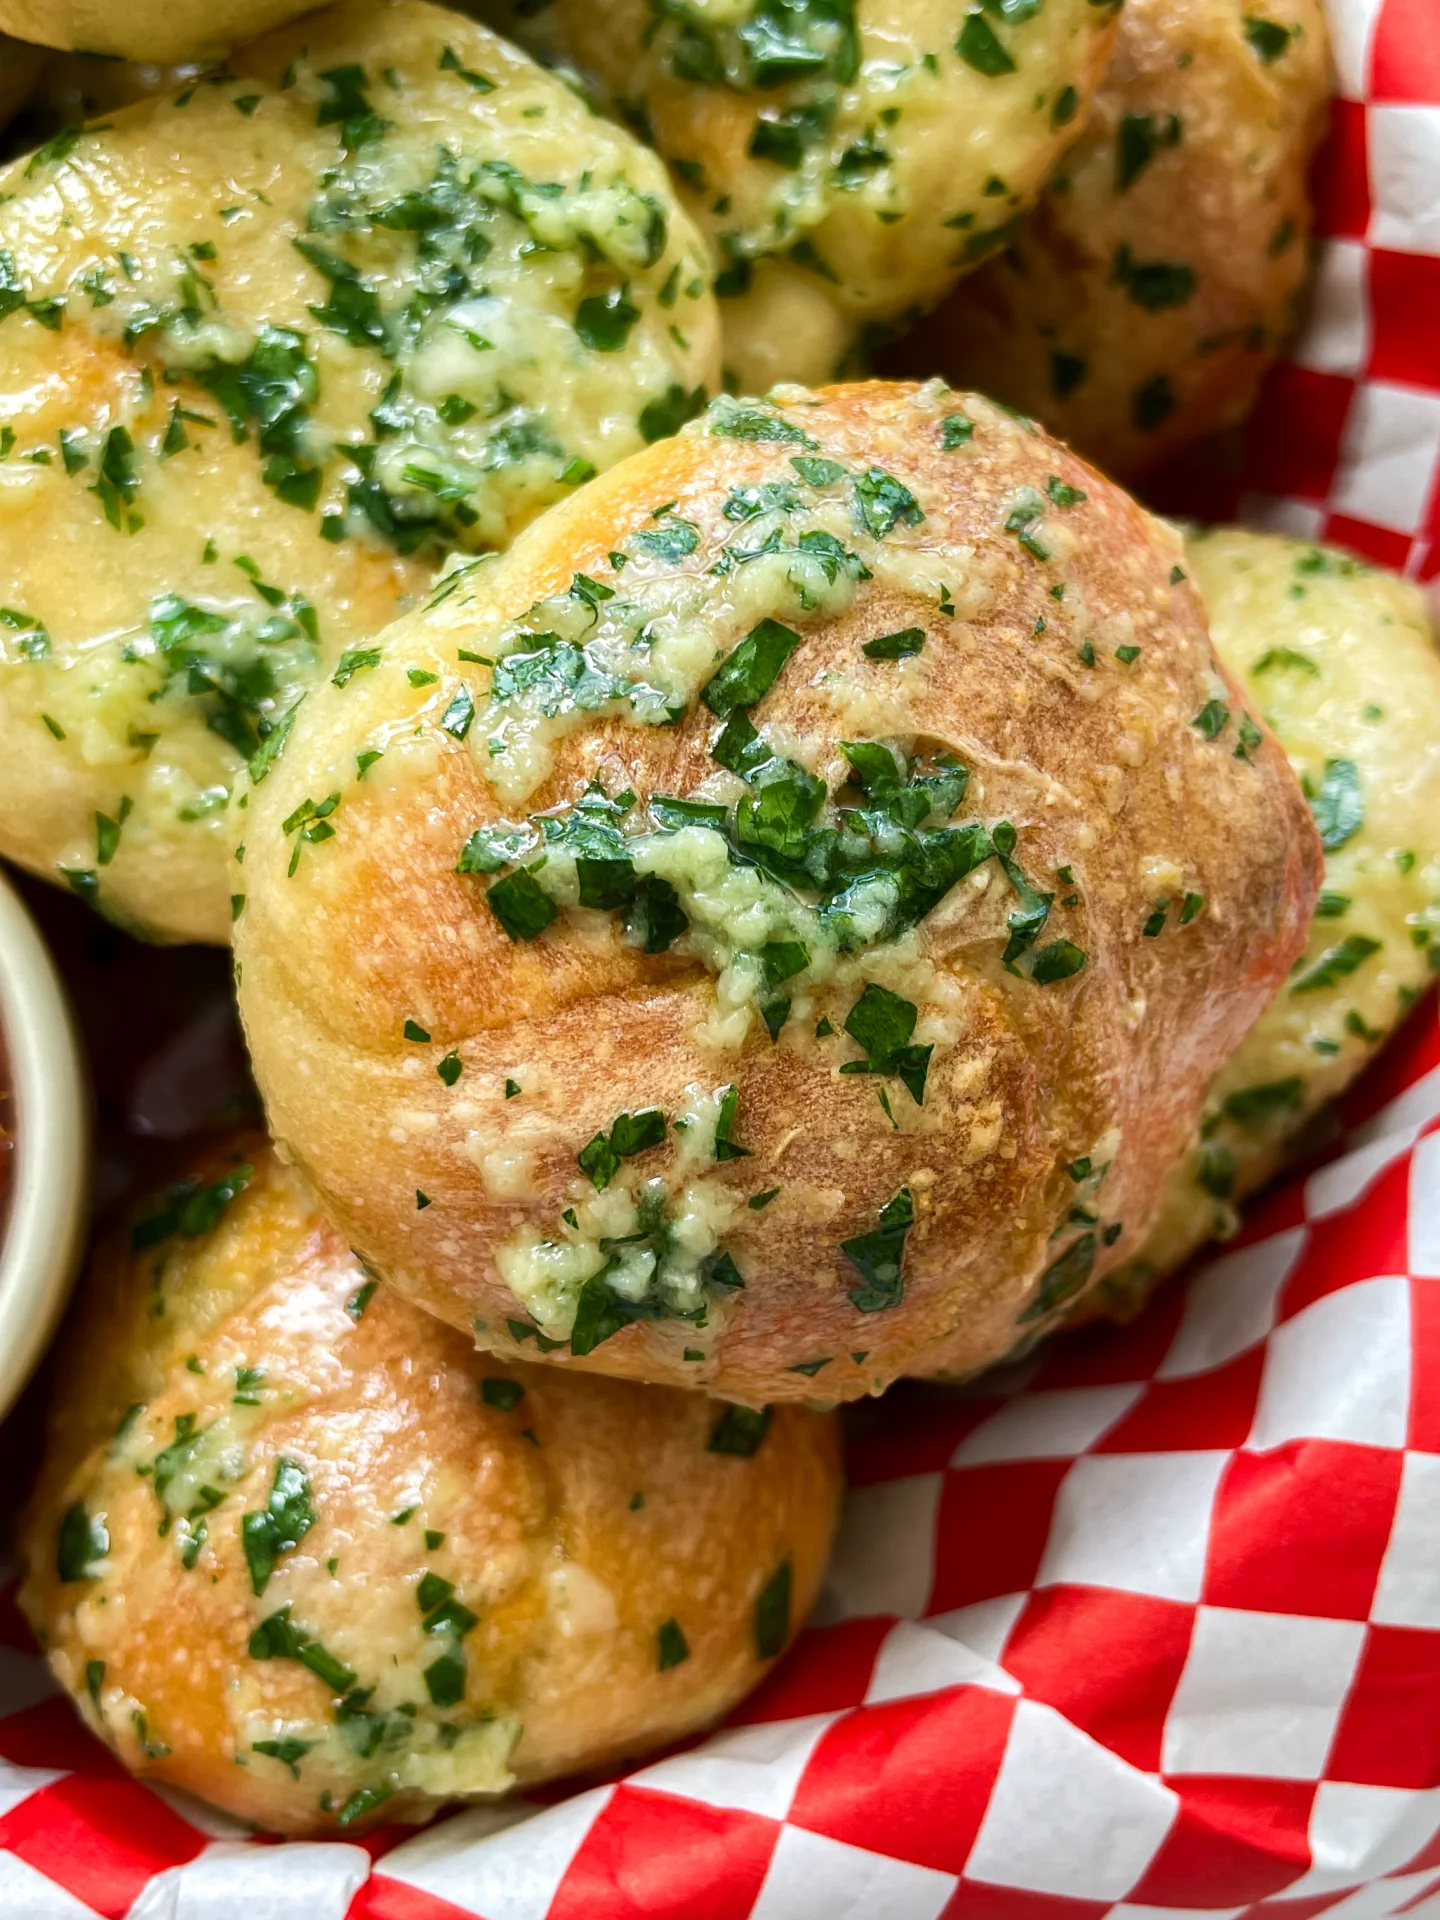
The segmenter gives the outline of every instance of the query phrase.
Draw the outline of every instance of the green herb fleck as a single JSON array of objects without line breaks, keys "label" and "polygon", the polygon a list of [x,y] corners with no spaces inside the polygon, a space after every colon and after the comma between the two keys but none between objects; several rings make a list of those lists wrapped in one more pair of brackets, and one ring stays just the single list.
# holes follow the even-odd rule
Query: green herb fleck
[{"label": "green herb fleck", "polygon": [[1245,39],[1261,62],[1266,65],[1272,64],[1287,50],[1291,37],[1291,29],[1261,16],[1247,15],[1242,22]]},{"label": "green herb fleck", "polygon": [[1310,805],[1325,851],[1334,851],[1348,842],[1363,827],[1365,814],[1358,769],[1349,759],[1326,759],[1321,789],[1310,797]]},{"label": "green herb fleck", "polygon": [[90,1515],[82,1502],[74,1502],[63,1514],[58,1533],[56,1567],[58,1578],[63,1584],[93,1578],[95,1564],[104,1560],[110,1549],[109,1534],[103,1518]]},{"label": "green herb fleck", "polygon": [[866,657],[876,660],[899,660],[919,654],[928,636],[923,628],[910,627],[883,635],[862,643],[861,650]]},{"label": "green herb fleck", "polygon": [[662,1672],[679,1665],[690,1657],[690,1651],[686,1637],[676,1621],[672,1618],[664,1622],[657,1631],[658,1670]]},{"label": "green herb fleck", "polygon": [[1211,698],[1189,722],[1208,740],[1214,741],[1224,730],[1230,720],[1230,708],[1222,698]]},{"label": "green herb fleck", "polygon": [[280,1556],[292,1550],[314,1523],[316,1517],[306,1472],[298,1462],[281,1456],[276,1463],[272,1486],[264,1509],[245,1513],[242,1522],[242,1544],[255,1596],[262,1595]]},{"label": "green herb fleck", "polygon": [[353,1321],[358,1322],[362,1317],[374,1294],[379,1283],[377,1278],[372,1277],[366,1280],[345,1302],[345,1311]]},{"label": "green herb fleck", "polygon": [[735,1457],[750,1458],[754,1456],[768,1433],[774,1412],[769,1406],[755,1409],[732,1404],[724,1408],[712,1429],[706,1451]]},{"label": "green herb fleck", "polygon": [[840,1250],[861,1275],[862,1284],[848,1291],[849,1300],[860,1312],[871,1313],[899,1305],[903,1297],[903,1256],[906,1238],[914,1222],[913,1200],[909,1188],[904,1186],[878,1213],[876,1230],[841,1243]]},{"label": "green herb fleck", "polygon": [[1244,1127],[1258,1126],[1302,1104],[1304,1092],[1303,1081],[1297,1076],[1238,1090],[1227,1096],[1222,1103],[1222,1111],[1225,1117]]},{"label": "green herb fleck", "polygon": [[1365,936],[1352,934],[1336,945],[1324,951],[1313,964],[1292,981],[1289,991],[1293,994],[1303,994],[1327,989],[1354,972],[1370,957],[1381,950],[1381,942]]},{"label": "green herb fleck", "polygon": [[1000,77],[1016,71],[1016,63],[985,19],[979,9],[968,12],[954,45],[956,53],[973,69],[986,77]]},{"label": "green herb fleck", "polygon": [[1069,1245],[1041,1274],[1035,1299],[1018,1317],[1021,1324],[1040,1319],[1083,1288],[1092,1273],[1098,1240],[1093,1232],[1085,1232]]},{"label": "green herb fleck", "polygon": [[758,703],[774,684],[790,655],[800,643],[800,634],[767,617],[734,647],[703,689],[701,697],[710,710],[722,719],[738,708],[748,708]]},{"label": "green herb fleck", "polygon": [[355,1685],[356,1675],[317,1641],[291,1622],[291,1605],[287,1605],[261,1622],[251,1634],[248,1644],[249,1657],[259,1660],[278,1658],[294,1660],[305,1666],[337,1695],[344,1695]]},{"label": "green herb fleck", "polygon": [[754,1636],[757,1655],[762,1660],[774,1659],[782,1652],[789,1637],[793,1576],[792,1560],[786,1556],[757,1597],[754,1614]]}]

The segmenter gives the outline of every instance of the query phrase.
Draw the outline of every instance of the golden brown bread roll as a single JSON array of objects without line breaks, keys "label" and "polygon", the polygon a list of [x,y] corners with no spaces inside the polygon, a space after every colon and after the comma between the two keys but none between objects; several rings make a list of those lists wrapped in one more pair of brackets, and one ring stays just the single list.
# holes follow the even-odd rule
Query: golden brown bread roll
[{"label": "golden brown bread roll", "polygon": [[198,1166],[98,1254],[79,1323],[67,1341],[41,1481],[23,1526],[28,1569],[21,1600],[86,1721],[134,1772],[188,1790],[242,1818],[289,1835],[360,1829],[374,1817],[418,1819],[447,1799],[495,1793],[645,1752],[713,1722],[761,1677],[810,1607],[830,1544],[840,1487],[834,1418],[790,1408],[755,1416],[689,1395],[495,1362],[373,1280],[262,1137],[252,1135]]},{"label": "golden brown bread roll", "polygon": [[972,395],[876,383],[716,405],[674,439],[620,466],[529,529],[504,558],[458,571],[377,642],[378,665],[312,692],[247,809],[237,938],[242,1016],[274,1131],[313,1177],[346,1232],[394,1285],[492,1350],[751,1398],[853,1397],[926,1365],[979,1366],[1130,1253],[1213,1076],[1300,950],[1319,875],[1319,845],[1297,782],[1215,660],[1177,536],[1032,426]]},{"label": "golden brown bread roll", "polygon": [[1167,1180],[1160,1207],[1136,1259],[1095,1295],[1096,1305],[1134,1312],[1156,1279],[1173,1270],[1205,1240],[1237,1230],[1237,1202],[1272,1178],[1306,1141],[1316,1117],[1368,1063],[1440,967],[1440,659],[1420,588],[1336,551],[1272,535],[1227,528],[1195,536],[1187,542],[1188,564],[1207,605],[1215,649],[1267,722],[1304,783],[1326,847],[1324,882],[1303,957],[1211,1086],[1197,1133]]},{"label": "golden brown bread roll", "polygon": [[371,6],[353,1],[237,53],[229,71],[67,132],[4,172],[0,216],[0,408],[0,851],[52,879],[60,875],[122,923],[162,938],[226,940],[231,918],[225,864],[239,834],[229,790],[307,683],[384,626],[450,548],[501,545],[552,499],[672,425],[718,375],[718,328],[701,241],[672,199],[660,163],[506,43],[461,17],[415,0]]},{"label": "golden brown bread roll", "polygon": [[239,42],[251,40],[315,9],[316,0],[0,0],[0,28],[23,40],[59,49],[163,63],[216,58]]},{"label": "golden brown bread roll", "polygon": [[957,8],[947,0],[558,0],[496,0],[478,8],[519,41],[595,76],[609,102],[668,160],[684,203],[711,240],[720,262],[726,365],[740,391],[765,392],[778,380],[826,381],[853,370],[854,349],[929,306],[998,244],[1019,213],[1031,206],[1083,120],[1113,44],[1116,9],[1108,0],[988,0]]},{"label": "golden brown bread roll", "polygon": [[1007,251],[990,262],[886,358],[899,374],[942,372],[1033,414],[1107,471],[1122,477],[1136,476],[1194,441],[1240,421],[1252,406],[1261,376],[1294,326],[1306,276],[1310,210],[1305,173],[1324,126],[1331,65],[1321,0],[1127,0],[1114,57],[1088,124],[1035,213],[1018,227]]}]

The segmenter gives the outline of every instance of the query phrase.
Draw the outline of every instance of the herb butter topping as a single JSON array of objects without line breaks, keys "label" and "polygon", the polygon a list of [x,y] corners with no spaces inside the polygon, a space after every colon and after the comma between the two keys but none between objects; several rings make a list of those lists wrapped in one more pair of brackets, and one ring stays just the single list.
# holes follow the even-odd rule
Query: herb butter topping
[{"label": "herb butter topping", "polygon": [[1306,948],[1281,988],[1212,1085],[1198,1131],[1171,1177],[1149,1237],[1125,1279],[1142,1288],[1210,1236],[1234,1233],[1240,1199],[1274,1173],[1317,1112],[1361,1069],[1440,968],[1440,665],[1419,590],[1345,554],[1276,537],[1223,529],[1191,540],[1189,559],[1208,602],[1217,651],[1239,676],[1298,771],[1325,854],[1325,872]]},{"label": "herb butter topping", "polygon": [[266,747],[324,661],[364,648],[449,551],[500,548],[536,513],[702,406],[715,375],[715,314],[703,252],[653,157],[588,113],[567,88],[476,25],[409,0],[389,8],[339,7],[302,32],[256,43],[229,68],[58,139],[11,169],[0,215],[0,335],[12,373],[0,417],[0,545],[10,582],[0,615],[7,711],[17,734],[13,793],[0,777],[0,847],[69,883],[118,919],[167,934],[225,939],[230,918],[221,865],[242,834],[231,794],[239,767]]},{"label": "herb butter topping", "polygon": [[[936,384],[718,400],[676,436],[526,533],[505,557],[451,567],[422,608],[346,658],[309,700],[254,795],[240,936],[245,1012],[296,1139],[312,1135],[322,1086],[356,1087],[355,1156],[384,1166],[382,1194],[332,1163],[324,1176],[358,1242],[397,1286],[423,1292],[497,1353],[529,1346],[608,1370],[783,1397],[825,1370],[822,1392],[849,1396],[893,1375],[920,1322],[937,1364],[967,1332],[944,1299],[959,1270],[994,1354],[1103,1279],[1150,1202],[1163,1143],[1145,1135],[1141,1098],[1163,1052],[1199,1099],[1205,1046],[1176,1024],[1176,989],[1214,979],[1220,945],[1251,954],[1236,979],[1272,978],[1277,923],[1292,954],[1309,827],[1249,701],[1216,668],[1177,539],[1020,417]],[[1247,821],[1245,885],[1275,899],[1261,927],[1240,910],[1234,826]],[[301,1038],[302,1068],[266,1055],[267,1008]],[[722,1111],[693,1128],[687,1110],[718,1093]],[[329,985],[340,967],[348,983],[342,1020]]]},{"label": "herb butter topping", "polygon": [[[476,1357],[463,1337],[370,1276],[269,1143],[253,1134],[233,1143],[228,1160],[155,1196],[116,1245],[66,1343],[64,1399],[26,1525],[24,1605],[87,1725],[132,1769],[268,1831],[352,1836],[377,1817],[413,1822],[449,1798],[486,1795],[585,1769],[620,1739],[663,1744],[678,1723],[740,1693],[784,1648],[819,1580],[839,1489],[834,1437],[818,1419],[790,1410],[719,1409],[698,1395],[659,1395]],[[694,1172],[735,1125],[734,1098],[699,1088],[675,1124]],[[638,1238],[622,1249],[637,1271],[612,1296],[582,1295],[573,1341],[643,1304]],[[650,1151],[660,1116],[618,1117],[600,1145],[624,1161]],[[573,1701],[600,1670],[612,1681],[592,1714],[576,1716]],[[598,1147],[587,1158],[600,1200],[612,1177]],[[722,1569],[709,1549],[717,1535],[733,1543]],[[677,1216],[668,1234],[675,1247],[690,1230]]]},{"label": "herb butter topping", "polygon": [[1114,9],[1102,0],[1012,0],[951,10],[858,0],[615,0],[600,10],[575,0],[515,1],[508,14],[517,37],[596,74],[619,112],[665,156],[723,264],[716,288],[727,306],[727,355],[745,391],[763,391],[778,378],[823,379],[835,375],[862,327],[870,334],[934,302],[957,275],[1000,245],[1079,126],[1110,36]]}]

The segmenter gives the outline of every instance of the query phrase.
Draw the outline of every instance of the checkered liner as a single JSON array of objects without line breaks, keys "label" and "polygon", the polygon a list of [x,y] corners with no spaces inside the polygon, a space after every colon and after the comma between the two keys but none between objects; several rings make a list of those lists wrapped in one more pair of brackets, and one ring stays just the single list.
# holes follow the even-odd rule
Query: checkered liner
[{"label": "checkered liner", "polygon": [[1199,489],[1209,513],[1337,543],[1382,564],[1425,580],[1440,574],[1440,492],[1436,453],[1440,443],[1440,4],[1436,0],[1327,0],[1341,96],[1333,104],[1331,133],[1316,170],[1317,228],[1321,241],[1313,316],[1287,362],[1272,374],[1249,425],[1243,489]]},{"label": "checkered liner", "polygon": [[[131,1783],[56,1694],[12,1603],[0,1602],[0,1912],[9,1920],[460,1920],[1197,1920],[1373,1920],[1404,1914],[1440,1920],[1440,1028],[1432,999],[1346,1107],[1345,1153],[1268,1199],[1233,1246],[1126,1332],[1085,1335],[986,1399],[900,1390],[852,1450],[849,1512],[819,1620],[726,1732],[603,1787],[552,1800],[467,1810],[416,1836],[392,1827],[353,1843],[267,1844],[178,1795]],[[1254,423],[1242,511],[1253,521],[1335,541],[1423,579],[1440,573],[1440,0],[1330,0],[1342,95],[1319,174],[1321,261],[1317,311],[1291,361],[1272,376]]]}]

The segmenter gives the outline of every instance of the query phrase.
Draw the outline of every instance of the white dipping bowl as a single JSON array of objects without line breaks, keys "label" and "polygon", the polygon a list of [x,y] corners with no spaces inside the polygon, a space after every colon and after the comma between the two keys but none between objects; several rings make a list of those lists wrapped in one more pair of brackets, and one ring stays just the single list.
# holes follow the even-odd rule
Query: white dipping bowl
[{"label": "white dipping bowl", "polygon": [[58,1320],[79,1263],[87,1215],[90,1100],[88,1086],[64,990],[48,949],[13,887],[0,876],[0,1071],[8,1073],[12,1097],[8,1119],[14,1133],[7,1191],[0,1198],[0,1417],[13,1405],[36,1366]]}]

